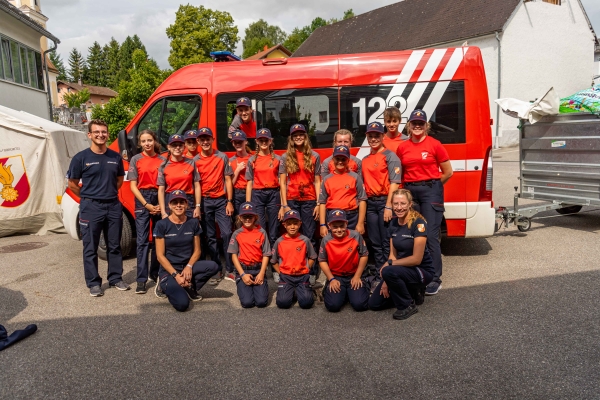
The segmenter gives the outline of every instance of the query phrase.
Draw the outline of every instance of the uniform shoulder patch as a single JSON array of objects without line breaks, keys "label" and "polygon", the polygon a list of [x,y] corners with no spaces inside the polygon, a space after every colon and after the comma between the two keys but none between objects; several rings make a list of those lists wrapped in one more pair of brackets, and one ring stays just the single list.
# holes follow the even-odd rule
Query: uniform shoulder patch
[{"label": "uniform shoulder patch", "polygon": [[417,226],[417,230],[422,233],[425,232],[425,225],[423,224],[418,224]]}]

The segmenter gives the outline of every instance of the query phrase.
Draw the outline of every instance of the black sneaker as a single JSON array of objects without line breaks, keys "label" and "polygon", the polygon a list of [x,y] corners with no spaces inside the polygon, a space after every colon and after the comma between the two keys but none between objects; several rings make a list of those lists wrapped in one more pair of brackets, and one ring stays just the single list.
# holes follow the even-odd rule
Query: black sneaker
[{"label": "black sneaker", "polygon": [[399,320],[403,320],[408,318],[412,315],[418,312],[418,309],[415,303],[413,303],[408,307],[402,310],[398,310],[393,314],[393,318]]},{"label": "black sneaker", "polygon": [[200,301],[202,300],[202,296],[198,295],[196,290],[191,287],[184,287],[185,290],[190,300],[195,301]]},{"label": "black sneaker", "polygon": [[110,284],[108,285],[112,288],[113,287],[121,291],[125,291],[130,290],[130,289],[129,285],[128,285],[122,281],[119,281],[114,284]]},{"label": "black sneaker", "polygon": [[137,294],[144,294],[147,292],[146,287],[146,283],[144,282],[137,282],[137,284],[135,292]]},{"label": "black sneaker", "polygon": [[426,285],[418,284],[410,284],[408,285],[407,286],[408,290],[416,305],[421,305],[424,303],[425,297]]},{"label": "black sneaker", "polygon": [[95,297],[99,297],[103,295],[104,294],[100,286],[98,285],[94,286],[93,285],[90,289],[90,296]]},{"label": "black sneaker", "polygon": [[160,286],[160,281],[157,281],[156,283],[154,293],[155,291],[155,296],[159,298],[166,298],[166,296],[162,290]]}]

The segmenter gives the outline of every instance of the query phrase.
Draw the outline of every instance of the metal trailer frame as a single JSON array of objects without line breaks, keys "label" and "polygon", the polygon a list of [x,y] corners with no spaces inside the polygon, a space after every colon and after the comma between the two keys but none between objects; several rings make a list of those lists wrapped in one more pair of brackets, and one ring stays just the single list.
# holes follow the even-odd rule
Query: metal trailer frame
[{"label": "metal trailer frame", "polygon": [[[525,120],[520,120],[519,129],[519,153],[520,187],[515,186],[514,207],[497,207],[496,212],[496,231],[513,223],[523,233],[531,228],[531,219],[538,213],[550,210],[556,210],[561,214],[573,214],[579,212],[583,206],[600,206],[600,117],[591,113],[573,113],[545,117],[534,125]],[[519,207],[518,198],[542,200],[552,204],[537,206]]]}]

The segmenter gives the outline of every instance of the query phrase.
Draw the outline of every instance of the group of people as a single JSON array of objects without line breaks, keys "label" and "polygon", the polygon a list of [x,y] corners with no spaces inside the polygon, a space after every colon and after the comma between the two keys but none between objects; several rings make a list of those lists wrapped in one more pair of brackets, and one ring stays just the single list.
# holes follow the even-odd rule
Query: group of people
[{"label": "group of people", "polygon": [[[190,301],[202,299],[198,292],[205,283],[216,285],[224,278],[235,282],[242,307],[265,307],[268,301],[267,268],[271,265],[274,280],[278,283],[276,303],[279,308],[290,308],[296,299],[301,308],[312,308],[317,277],[321,271],[326,277],[322,299],[328,311],[339,311],[347,301],[356,311],[377,310],[395,306],[394,318],[403,319],[415,313],[426,295],[435,295],[441,287],[442,264],[439,237],[443,213],[443,184],[453,175],[448,155],[441,143],[428,135],[430,127],[424,110],[411,112],[407,125],[408,139],[403,140],[400,133],[401,113],[393,106],[384,111],[385,125],[375,122],[368,124],[366,134],[370,152],[361,161],[349,152],[354,137],[349,130],[341,129],[334,134],[333,154],[322,162],[318,153],[313,151],[306,127],[301,124],[291,125],[287,149],[281,157],[273,152],[273,137],[268,129],[253,127],[251,101],[244,97],[236,101],[237,114],[228,133],[236,153],[231,159],[213,147],[214,135],[209,127],[169,136],[166,153],[160,154],[160,145],[154,132],[145,129],[137,136],[142,151],[130,160],[128,179],[136,200],[135,213],[137,240],[137,293],[145,293],[148,280],[156,281],[155,292],[158,297],[166,297],[177,311],[187,310]],[[116,193],[123,181],[124,172],[119,155],[106,147],[106,123],[92,120],[88,133],[92,146],[74,157],[69,172],[69,188],[81,196],[80,225],[83,239],[86,280],[92,296],[102,296],[95,252],[100,232],[105,231],[109,269],[109,284],[121,290],[130,289],[121,279],[120,222],[113,217],[121,211]],[[367,271],[369,252],[363,236],[366,231],[370,240],[374,266]],[[248,149],[248,136],[256,139],[256,150]],[[150,227],[153,226],[154,250],[150,252]],[[221,264],[220,249],[225,257],[225,272]],[[118,159],[118,165],[109,168],[105,165]],[[315,237],[318,220],[320,245]],[[217,236],[222,238],[223,248],[218,248]]]}]

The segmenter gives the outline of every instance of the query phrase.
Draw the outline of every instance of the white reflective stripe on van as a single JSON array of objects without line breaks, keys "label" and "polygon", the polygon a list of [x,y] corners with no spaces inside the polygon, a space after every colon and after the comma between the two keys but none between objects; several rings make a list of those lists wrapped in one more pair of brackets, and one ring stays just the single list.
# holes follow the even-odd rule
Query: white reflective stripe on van
[{"label": "white reflective stripe on van", "polygon": [[450,160],[452,168],[454,172],[478,171],[481,171],[483,166],[484,159],[468,159],[464,160]]}]

